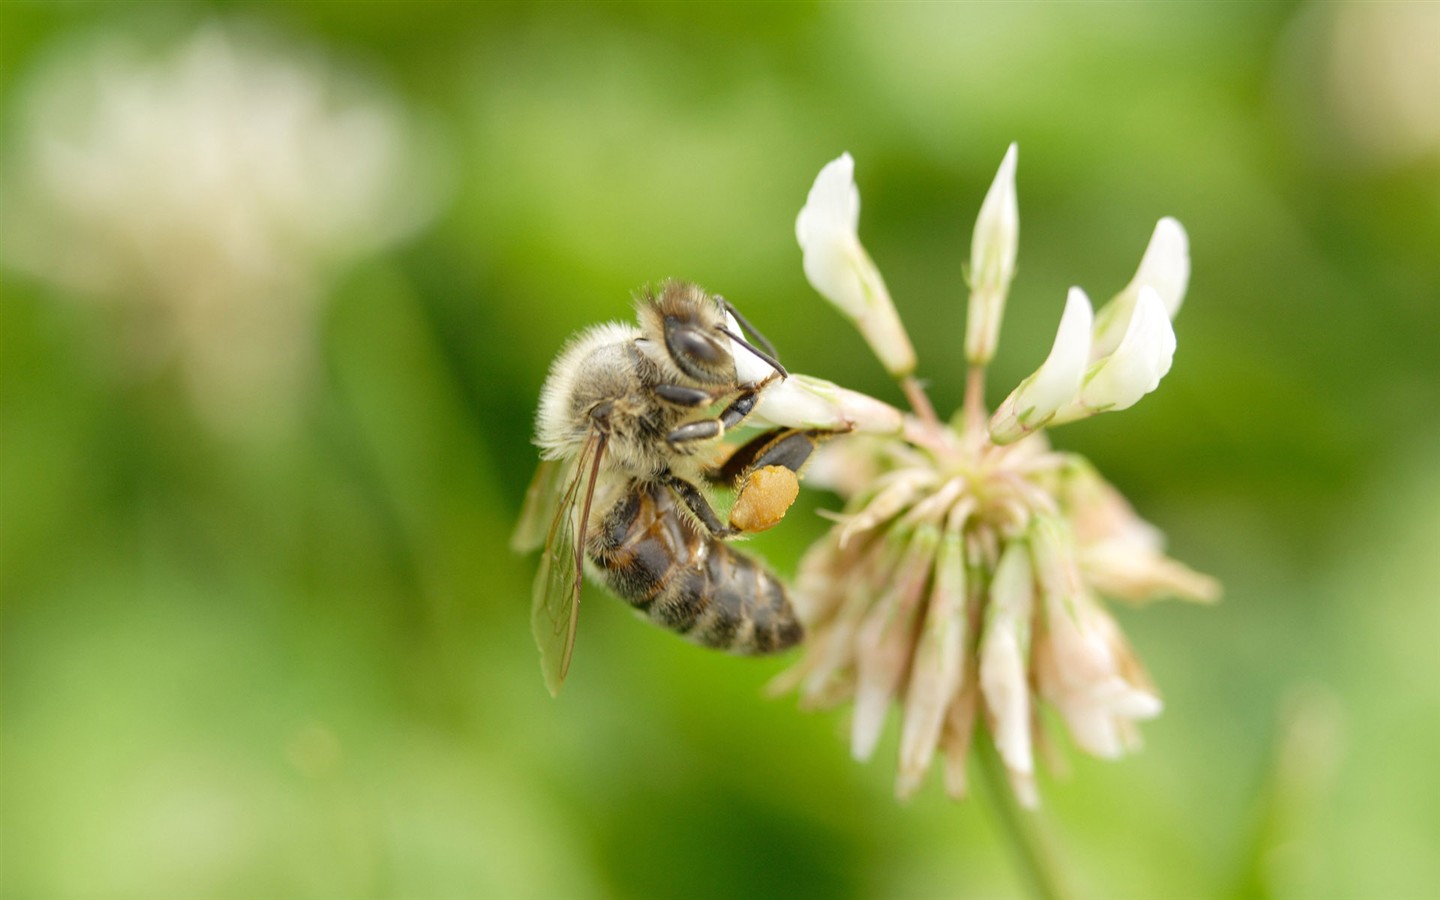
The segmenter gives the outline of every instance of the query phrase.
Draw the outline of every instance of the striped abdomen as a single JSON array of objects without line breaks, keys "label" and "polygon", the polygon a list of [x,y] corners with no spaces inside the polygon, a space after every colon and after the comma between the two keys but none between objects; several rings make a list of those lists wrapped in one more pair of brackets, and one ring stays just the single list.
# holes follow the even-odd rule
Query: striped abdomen
[{"label": "striped abdomen", "polygon": [[748,655],[776,652],[797,644],[803,634],[780,580],[754,560],[701,532],[677,508],[668,488],[636,481],[587,535],[587,556],[601,572],[609,589],[658,624],[705,646]]}]

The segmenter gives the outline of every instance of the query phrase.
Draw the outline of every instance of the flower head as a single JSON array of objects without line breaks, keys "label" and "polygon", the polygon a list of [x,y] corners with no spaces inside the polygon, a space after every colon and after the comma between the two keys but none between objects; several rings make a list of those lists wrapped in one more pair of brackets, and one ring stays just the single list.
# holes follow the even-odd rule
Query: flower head
[{"label": "flower head", "polygon": [[[1161,223],[1134,281],[1097,317],[1081,289],[1071,289],[1051,352],[1039,369],[1014,389],[988,424],[982,411],[968,407],[952,427],[923,416],[907,417],[902,434],[851,437],[822,447],[808,480],[836,490],[847,503],[833,530],[804,556],[796,584],[797,611],[811,634],[803,657],[776,684],[796,691],[807,708],[854,702],[850,749],[859,760],[873,755],[892,704],[902,710],[897,793],[913,794],[938,753],[944,755],[946,788],[956,797],[966,794],[966,760],[979,725],[993,745],[1021,802],[1037,803],[1034,756],[1043,742],[1041,705],[1053,708],[1080,749],[1108,759],[1139,747],[1137,723],[1160,714],[1161,698],[1101,597],[1140,603],[1169,595],[1200,601],[1215,600],[1219,585],[1164,555],[1162,539],[1082,457],[1051,448],[1044,427],[1133,404],[1156,386],[1169,367],[1176,343],[1170,323],[1189,275],[1183,228],[1168,218]],[[1013,147],[996,185],[1013,197]],[[976,320],[998,330],[998,306]],[[999,253],[1006,290],[1014,259]],[[990,228],[997,234],[1015,234],[1014,221]]]}]

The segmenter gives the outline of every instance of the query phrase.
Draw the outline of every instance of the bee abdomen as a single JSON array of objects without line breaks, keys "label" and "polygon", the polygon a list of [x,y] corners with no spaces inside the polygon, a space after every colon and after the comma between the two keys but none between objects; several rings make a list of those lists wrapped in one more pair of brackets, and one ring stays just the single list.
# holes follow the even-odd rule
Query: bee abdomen
[{"label": "bee abdomen", "polygon": [[797,644],[804,634],[780,581],[757,561],[699,532],[663,501],[657,504],[654,496],[638,490],[609,513],[586,549],[611,591],[658,624],[702,645],[742,655],[756,655],[781,651]]},{"label": "bee abdomen", "polygon": [[688,573],[695,584],[702,585],[709,602],[686,635],[701,644],[739,654],[754,655],[779,652],[795,645],[803,637],[803,629],[796,618],[783,584],[759,562],[720,542],[712,542],[702,566]]}]

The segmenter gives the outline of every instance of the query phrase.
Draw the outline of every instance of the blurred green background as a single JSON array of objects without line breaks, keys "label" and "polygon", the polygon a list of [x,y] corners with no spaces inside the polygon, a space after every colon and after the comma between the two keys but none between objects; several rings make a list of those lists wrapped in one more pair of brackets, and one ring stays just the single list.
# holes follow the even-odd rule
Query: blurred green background
[{"label": "blurred green background", "polygon": [[[1117,612],[1168,701],[1140,756],[1110,764],[1072,753],[1069,775],[1041,779],[1045,817],[1069,878],[1086,897],[1422,897],[1440,890],[1440,663],[1440,414],[1440,84],[1436,4],[616,5],[5,3],[0,11],[6,241],[32,233],[23,162],[38,71],[83,64],[85,42],[113,37],[161,55],[219,17],[361,76],[411,115],[420,148],[399,175],[433,210],[405,239],[354,252],[314,289],[309,364],[275,413],[219,428],[185,383],[183,353],[138,366],[115,346],[148,328],[158,306],[139,288],[110,303],[17,263],[0,269],[0,892],[14,898],[996,897],[1023,893],[982,797],[953,804],[934,781],[906,807],[892,800],[894,729],[871,765],[849,761],[843,713],[807,715],[761,691],[783,664],[706,653],[636,621],[622,605],[588,587],[575,664],[561,699],[545,695],[527,620],[533,564],[505,546],[535,461],[530,422],[547,364],[569,333],[591,322],[628,317],[631,290],[669,275],[695,280],[737,302],[795,368],[900,402],[858,337],[803,281],[793,220],[820,165],[850,150],[864,201],[861,233],[912,332],[937,407],[958,405],[963,374],[963,267],[979,202],[1009,141],[1020,142],[1021,261],[990,387],[992,405],[1045,355],[1069,284],[1102,301],[1128,280],[1157,218],[1174,214],[1190,231],[1194,269],[1173,372],[1137,409],[1058,430],[1057,444],[1086,454],[1170,537],[1173,554],[1225,583],[1219,607],[1168,605]],[[751,545],[784,573],[825,526],[826,495],[807,495],[783,527]],[[58,248],[79,267],[97,251],[79,239]]]}]

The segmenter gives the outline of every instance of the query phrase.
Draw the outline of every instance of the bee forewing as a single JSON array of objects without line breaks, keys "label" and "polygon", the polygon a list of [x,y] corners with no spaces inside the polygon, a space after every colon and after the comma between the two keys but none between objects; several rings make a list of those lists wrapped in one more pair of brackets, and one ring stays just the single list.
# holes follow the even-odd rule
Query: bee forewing
[{"label": "bee forewing", "polygon": [[550,516],[562,499],[566,466],[561,460],[541,460],[527,490],[519,521],[509,543],[514,552],[525,553],[541,547],[546,539],[548,527],[552,524]]}]

